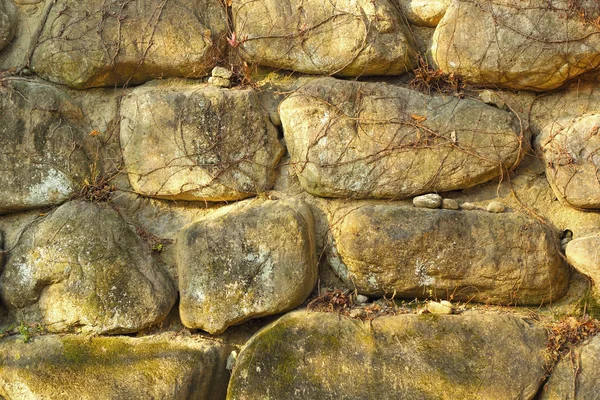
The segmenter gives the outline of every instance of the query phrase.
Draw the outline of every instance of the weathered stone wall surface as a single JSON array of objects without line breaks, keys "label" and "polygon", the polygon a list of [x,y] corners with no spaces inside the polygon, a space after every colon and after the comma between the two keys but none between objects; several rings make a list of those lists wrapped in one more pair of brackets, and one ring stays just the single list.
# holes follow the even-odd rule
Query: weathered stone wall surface
[{"label": "weathered stone wall surface", "polygon": [[592,0],[151,0],[0,0],[0,399],[535,399],[594,399],[600,388],[595,376],[600,358],[600,290],[600,3]]}]

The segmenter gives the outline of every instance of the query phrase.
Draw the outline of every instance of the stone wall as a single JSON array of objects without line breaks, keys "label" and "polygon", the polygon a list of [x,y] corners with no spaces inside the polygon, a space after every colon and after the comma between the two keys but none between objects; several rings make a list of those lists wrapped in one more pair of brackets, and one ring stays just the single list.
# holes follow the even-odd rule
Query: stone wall
[{"label": "stone wall", "polygon": [[600,228],[600,5],[594,0],[81,0],[0,0],[0,399],[565,399],[593,399],[600,388],[594,376],[600,357],[599,332]]}]

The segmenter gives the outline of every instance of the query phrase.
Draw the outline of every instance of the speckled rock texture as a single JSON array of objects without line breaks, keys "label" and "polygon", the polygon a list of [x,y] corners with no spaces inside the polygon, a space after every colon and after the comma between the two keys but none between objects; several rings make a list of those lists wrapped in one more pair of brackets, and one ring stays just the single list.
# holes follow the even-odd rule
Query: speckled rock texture
[{"label": "speckled rock texture", "polygon": [[231,400],[325,398],[352,399],[390,398],[448,399],[465,398],[500,399],[533,399],[546,374],[544,355],[546,332],[542,327],[531,325],[521,319],[506,315],[442,316],[420,316],[414,315],[383,317],[367,323],[328,313],[294,312],[283,317],[253,337],[242,349],[233,371],[227,397]]},{"label": "speckled rock texture", "polygon": [[46,83],[29,81],[17,78],[3,79],[0,88],[0,171],[0,213],[37,208],[60,204],[78,192],[80,183],[90,174],[90,166],[92,162],[84,149],[85,122],[80,109],[67,94]]},{"label": "speckled rock texture", "polygon": [[253,318],[285,312],[300,305],[312,291],[317,279],[317,259],[315,248],[313,217],[307,205],[297,201],[250,201],[226,208],[183,229],[178,239],[178,254],[180,301],[180,312],[183,324],[191,328],[199,328],[214,334],[221,333],[230,326]]},{"label": "speckled rock texture", "polygon": [[176,300],[176,292],[174,286],[165,273],[154,261],[147,246],[110,206],[78,201],[73,201],[65,204],[32,224],[24,232],[9,257],[0,277],[0,298],[5,305],[16,314],[18,320],[29,323],[41,322],[49,332],[80,331],[87,333],[126,333],[135,332],[158,322],[165,318]]},{"label": "speckled rock texture", "polygon": [[359,293],[369,295],[384,295],[411,298],[420,297],[451,298],[462,301],[473,301],[491,304],[523,304],[537,305],[550,302],[563,296],[569,285],[569,269],[562,259],[557,234],[537,221],[515,214],[495,214],[473,211],[431,210],[381,204],[367,205],[351,208],[332,228],[328,256],[329,263],[342,279],[355,286]]},{"label": "speckled rock texture", "polygon": [[99,2],[91,0],[60,0],[53,3],[45,18],[45,22],[31,59],[32,71],[51,81],[79,89],[102,86],[115,86],[139,84],[152,79],[170,77],[186,77],[195,78],[207,75],[214,66],[224,48],[227,29],[226,12],[220,0],[178,0],[172,1],[150,0],[142,2],[130,2],[118,0]]},{"label": "speckled rock texture", "polygon": [[137,338],[125,337],[89,337],[74,335],[59,336],[51,335],[35,338],[26,343],[19,337],[0,339],[0,395],[7,399],[35,400],[42,399],[133,399],[208,400],[225,397],[228,371],[224,368],[229,350],[228,346],[209,340],[177,337],[171,333],[152,337]]},{"label": "speckled rock texture", "polygon": [[270,189],[276,180],[275,169],[285,150],[278,139],[277,131],[261,108],[257,95],[252,89],[226,90],[179,81],[169,83],[147,85],[137,88],[123,100],[121,107],[121,125],[120,140],[126,170],[133,189],[143,195],[176,200],[211,201],[225,201],[242,199]]}]

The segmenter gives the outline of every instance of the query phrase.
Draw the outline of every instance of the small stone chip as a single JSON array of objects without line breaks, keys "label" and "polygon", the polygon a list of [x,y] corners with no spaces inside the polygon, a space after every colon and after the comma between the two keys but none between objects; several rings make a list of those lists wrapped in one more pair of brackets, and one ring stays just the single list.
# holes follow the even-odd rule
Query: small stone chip
[{"label": "small stone chip", "polygon": [[233,72],[232,71],[222,67],[216,66],[218,67],[213,68],[212,72],[211,73],[212,77],[216,77],[226,79],[228,80],[232,78],[233,74]]},{"label": "small stone chip", "polygon": [[209,77],[208,82],[212,85],[217,87],[228,88],[231,86],[231,82],[227,79],[225,79],[221,77]]},{"label": "small stone chip", "polygon": [[461,208],[464,210],[469,211],[475,210],[479,208],[477,205],[469,202],[466,202],[461,204]]},{"label": "small stone chip", "polygon": [[439,208],[442,204],[442,197],[437,194],[432,193],[427,195],[418,196],[413,199],[413,204],[415,207],[435,209]]},{"label": "small stone chip", "polygon": [[442,204],[442,208],[444,209],[453,210],[457,210],[459,209],[459,205],[457,201],[453,199],[443,199]]},{"label": "small stone chip", "polygon": [[439,302],[431,301],[427,304],[427,309],[430,313],[435,314],[443,314],[447,315],[452,314],[454,310],[454,306],[448,301],[443,301]]},{"label": "small stone chip", "polygon": [[355,297],[354,302],[357,304],[364,304],[368,302],[369,302],[369,297],[366,296],[361,294],[359,294]]},{"label": "small stone chip", "polygon": [[487,211],[493,213],[502,213],[506,210],[504,204],[499,201],[495,201],[490,202],[486,208]]}]

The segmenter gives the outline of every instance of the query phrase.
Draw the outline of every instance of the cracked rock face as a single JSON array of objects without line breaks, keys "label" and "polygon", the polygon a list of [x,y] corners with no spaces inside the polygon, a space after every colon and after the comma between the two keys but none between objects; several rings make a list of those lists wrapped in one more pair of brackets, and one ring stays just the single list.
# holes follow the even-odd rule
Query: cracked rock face
[{"label": "cracked rock face", "polygon": [[133,189],[142,195],[177,200],[218,201],[239,200],[270,189],[276,180],[275,169],[285,150],[279,142],[276,128],[270,122],[267,114],[261,107],[255,92],[251,89],[232,90],[220,89],[204,85],[176,81],[146,85],[136,89],[123,100],[121,110],[121,145],[126,169]]},{"label": "cracked rock face", "polygon": [[407,398],[436,399],[533,399],[546,375],[544,352],[546,344],[545,328],[530,325],[522,319],[508,315],[482,315],[446,316],[404,315],[376,318],[368,324],[332,313],[323,313],[299,311],[286,315],[258,333],[243,347],[233,370],[227,398],[231,400],[307,398],[374,399]]},{"label": "cracked rock face", "polygon": [[[571,2],[564,0],[549,1],[545,0],[459,0],[452,3],[437,27],[431,48],[433,58],[440,69],[447,73],[458,74],[470,83],[499,86],[514,89],[537,90],[549,90],[559,87],[567,80],[597,67],[600,63],[600,37],[597,27],[586,21]],[[590,13],[588,17],[595,18],[598,14]]]},{"label": "cracked rock face", "polygon": [[78,331],[89,333],[126,333],[138,331],[164,319],[175,302],[177,292],[166,274],[153,260],[149,248],[110,206],[79,201],[73,201],[63,205],[25,230],[16,247],[12,250],[0,277],[0,296],[7,308],[17,315],[18,320],[43,323],[49,332]]},{"label": "cracked rock face", "polygon": [[115,86],[139,84],[156,78],[175,77],[201,77],[207,75],[214,66],[220,53],[224,49],[227,30],[226,15],[223,5],[219,0],[179,0],[167,1],[153,0],[129,2],[114,0],[99,2],[91,0],[59,0],[53,4],[32,57],[32,71],[48,80],[79,89],[102,86]]},{"label": "cracked rock face", "polygon": [[472,211],[430,210],[390,205],[363,205],[349,211],[345,217],[333,225],[328,256],[329,264],[342,279],[355,287],[359,293],[367,295],[393,295],[400,298],[431,297],[496,304],[540,305],[557,299],[565,295],[569,282],[569,267],[563,261],[557,237],[550,228],[538,222],[516,214],[494,214]]},{"label": "cracked rock face", "polygon": [[522,157],[522,145],[527,140],[517,119],[511,114],[478,101],[447,96],[428,96],[416,91],[383,83],[362,83],[325,78],[315,80],[294,93],[281,103],[280,112],[284,133],[294,169],[304,189],[315,196],[349,198],[404,198],[431,192],[441,192],[466,188],[488,181],[517,165]]},{"label": "cracked rock face", "polygon": [[177,240],[181,320],[188,328],[199,328],[214,334],[222,333],[228,327],[253,318],[285,312],[300,305],[312,291],[317,279],[317,266],[312,212],[306,204],[296,201],[271,201],[261,202],[256,200],[241,203],[221,210],[184,228]]},{"label": "cracked rock face", "polygon": [[237,43],[245,60],[262,65],[307,73],[347,76],[384,75],[399,75],[410,70],[417,60],[408,28],[396,6],[390,0],[339,0],[335,2],[318,0],[233,0],[232,9]]},{"label": "cracked rock face", "polygon": [[598,151],[600,144],[600,114],[585,114],[577,117],[559,119],[544,127],[538,141],[546,163],[546,176],[556,196],[570,205],[578,208],[593,209],[600,208],[600,155]]},{"label": "cracked rock face", "polygon": [[89,174],[89,168],[92,163],[84,149],[82,137],[88,133],[84,131],[83,117],[79,108],[67,95],[48,84],[33,82],[18,78],[7,78],[0,87],[0,213],[38,208],[51,205],[57,205],[67,200],[79,190],[79,185]]}]

